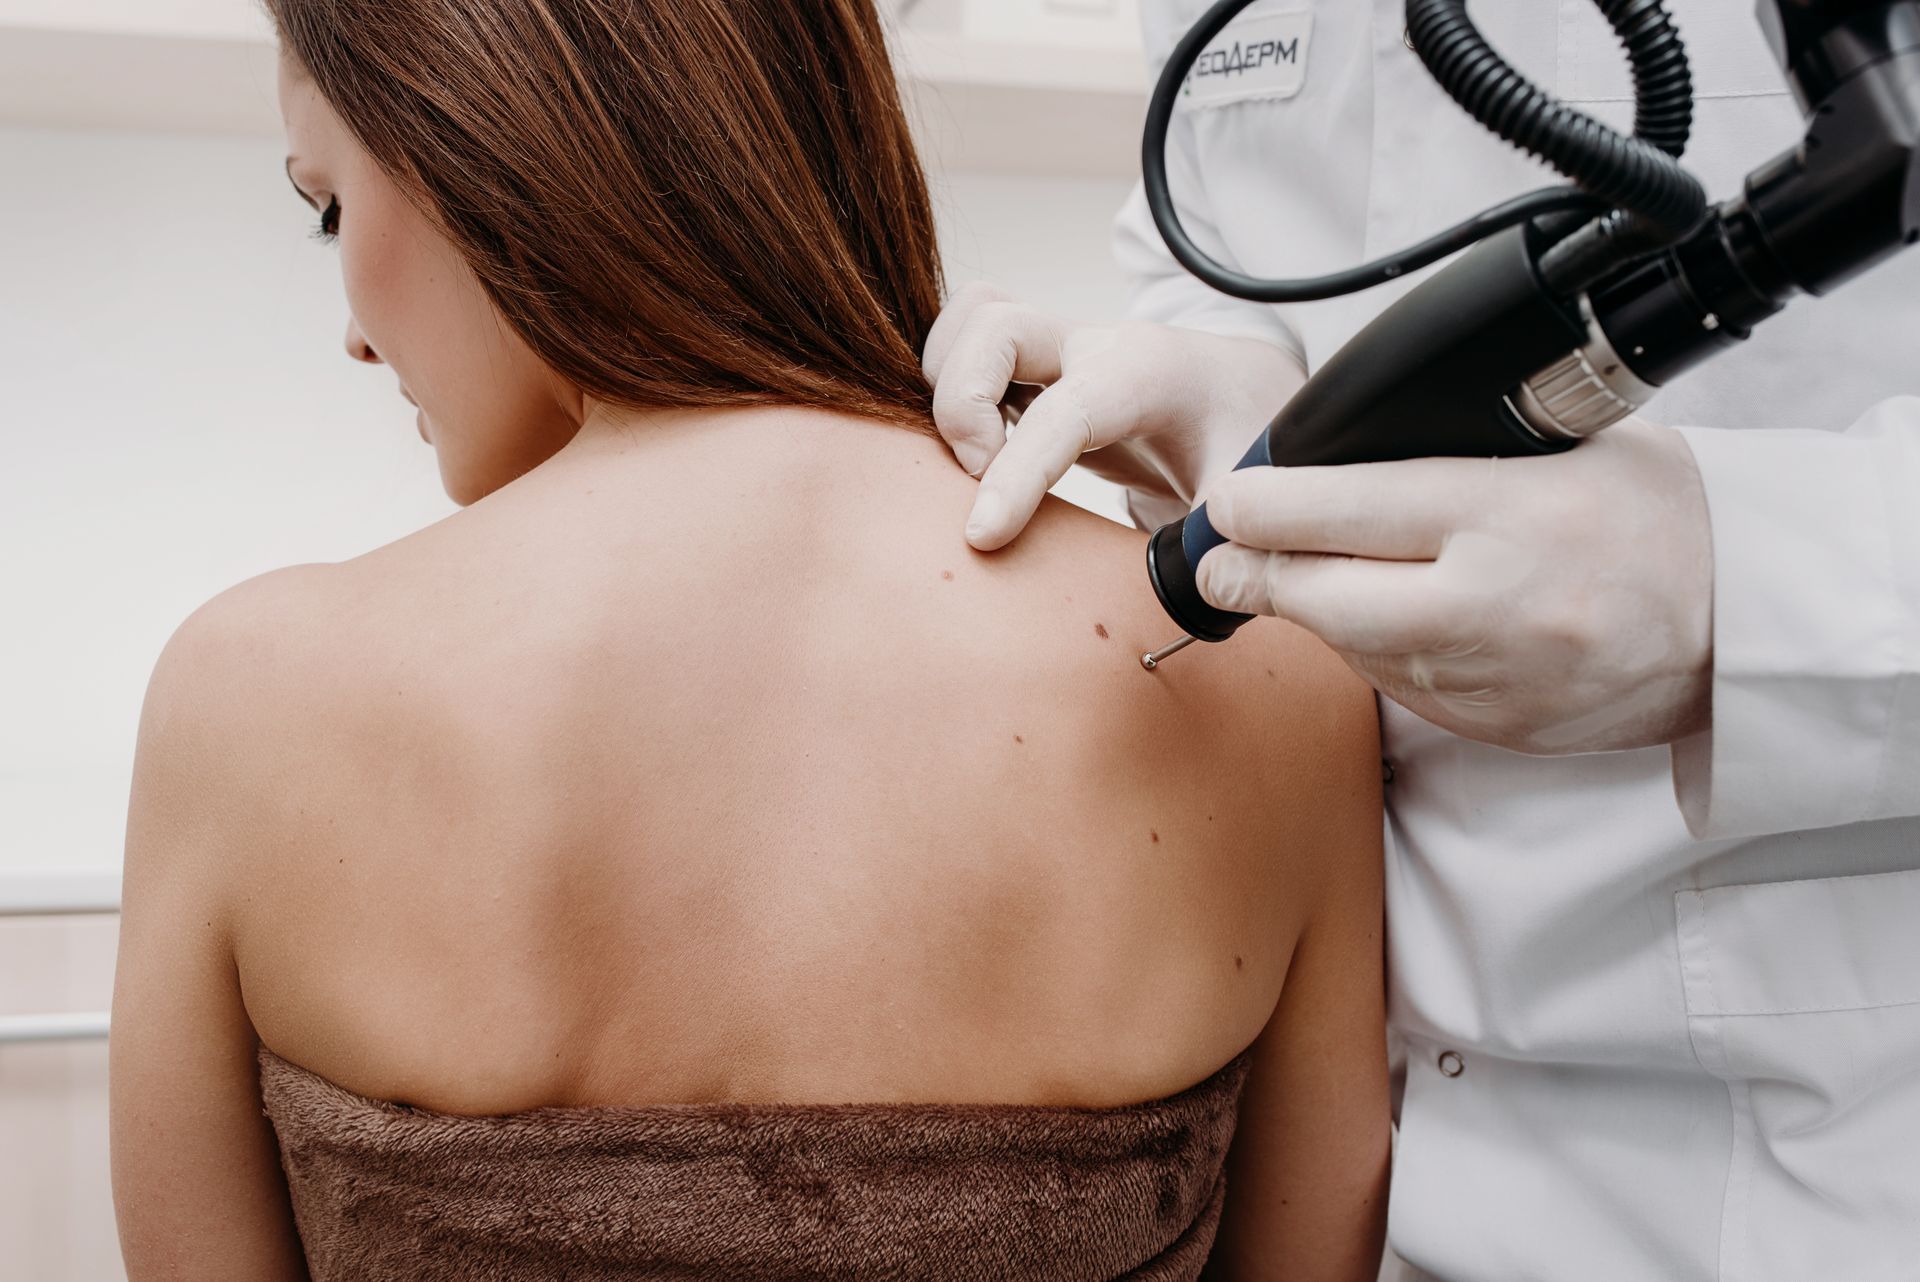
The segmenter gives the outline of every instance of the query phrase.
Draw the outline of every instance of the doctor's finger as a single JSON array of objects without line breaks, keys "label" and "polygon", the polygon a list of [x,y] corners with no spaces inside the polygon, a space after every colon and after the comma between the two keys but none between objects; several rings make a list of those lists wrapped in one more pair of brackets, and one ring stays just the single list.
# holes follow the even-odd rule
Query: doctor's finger
[{"label": "doctor's finger", "polygon": [[1441,648],[1453,633],[1454,608],[1437,597],[1430,583],[1431,563],[1403,561],[1381,561],[1334,556],[1261,551],[1230,544],[1211,550],[1201,561],[1196,580],[1204,598],[1220,609],[1284,618],[1310,630],[1338,652],[1368,655],[1394,655]]},{"label": "doctor's finger", "polygon": [[1027,525],[1047,492],[1091,445],[1094,433],[1082,394],[1084,379],[1067,378],[1042,391],[1023,415],[1019,425],[985,472],[966,530],[967,542],[980,551],[992,551],[1013,540]]},{"label": "doctor's finger", "polygon": [[922,353],[922,369],[930,383],[936,383],[955,339],[968,320],[981,306],[991,303],[1015,303],[1014,297],[997,287],[983,281],[974,281],[963,287],[952,296],[939,313],[925,340]]},{"label": "doctor's finger", "polygon": [[1287,551],[1336,553],[1382,560],[1432,560],[1440,555],[1448,535],[1470,521],[1484,502],[1491,472],[1487,460],[1418,459],[1402,461],[1317,467],[1251,467],[1224,476],[1205,496],[1210,521],[1221,534],[1247,547]]},{"label": "doctor's finger", "polygon": [[973,308],[955,334],[939,362],[934,380],[933,412],[935,425],[968,473],[978,476],[1004,445],[1006,434],[1001,405],[1014,381],[1049,385],[1060,376],[1061,329],[1058,321],[1023,305],[989,300]]}]

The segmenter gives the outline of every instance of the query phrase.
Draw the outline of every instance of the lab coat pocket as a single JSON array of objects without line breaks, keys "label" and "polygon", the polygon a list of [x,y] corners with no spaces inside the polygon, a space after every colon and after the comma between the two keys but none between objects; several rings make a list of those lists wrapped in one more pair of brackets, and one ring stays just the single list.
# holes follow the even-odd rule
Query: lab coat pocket
[{"label": "lab coat pocket", "polygon": [[[1710,197],[1717,199],[1739,190],[1748,171],[1799,142],[1805,128],[1800,111],[1763,36],[1751,0],[1670,0],[1668,6],[1687,51],[1695,97],[1690,140],[1682,163],[1701,180]],[[1592,0],[1560,0],[1556,92],[1567,102],[1623,132],[1632,131],[1634,110],[1630,69],[1620,44]]]},{"label": "lab coat pocket", "polygon": [[[1767,44],[1752,3],[1747,0],[1669,0],[1666,6],[1685,48],[1696,98],[1785,95],[1788,91],[1784,75]],[[1558,95],[1572,103],[1629,102],[1633,95],[1630,66],[1619,41],[1597,5],[1590,0],[1559,0]]]},{"label": "lab coat pocket", "polygon": [[1732,1153],[1722,1207],[1720,1282],[1797,1282],[1812,1278],[1841,1282],[1920,1277],[1920,869],[1893,873],[1682,891],[1676,897],[1679,950],[1690,1034],[1699,1063],[1727,1084],[1733,1117]]}]

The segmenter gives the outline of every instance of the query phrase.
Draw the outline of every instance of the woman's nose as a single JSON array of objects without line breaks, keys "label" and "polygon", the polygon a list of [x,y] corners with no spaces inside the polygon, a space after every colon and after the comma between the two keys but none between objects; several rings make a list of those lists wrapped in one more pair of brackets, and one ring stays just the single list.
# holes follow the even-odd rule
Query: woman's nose
[{"label": "woman's nose", "polygon": [[353,360],[370,364],[380,364],[384,363],[360,330],[356,321],[350,318],[346,331],[345,344],[347,353]]}]

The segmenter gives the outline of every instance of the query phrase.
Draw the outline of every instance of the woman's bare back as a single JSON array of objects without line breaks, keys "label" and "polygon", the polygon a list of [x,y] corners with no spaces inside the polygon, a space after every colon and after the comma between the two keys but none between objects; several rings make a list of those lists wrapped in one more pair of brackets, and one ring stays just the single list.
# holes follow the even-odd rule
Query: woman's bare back
[{"label": "woman's bare back", "polygon": [[1114,1104],[1164,1096],[1204,1078],[1266,1026],[1303,927],[1380,803],[1370,695],[1314,640],[1270,622],[1146,675],[1136,658],[1169,629],[1143,578],[1140,535],[1056,504],[1013,549],[981,556],[957,537],[973,488],[933,439],[824,414],[769,410],[687,415],[638,435],[590,434],[511,486],[428,530],[342,566],[304,567],[246,585],[212,608],[275,619],[271,662],[245,665],[265,716],[248,751],[277,784],[259,845],[229,870],[235,959],[249,1017],[268,1048],[356,1092],[454,1112],[501,1113],[550,1104],[865,1100]]}]

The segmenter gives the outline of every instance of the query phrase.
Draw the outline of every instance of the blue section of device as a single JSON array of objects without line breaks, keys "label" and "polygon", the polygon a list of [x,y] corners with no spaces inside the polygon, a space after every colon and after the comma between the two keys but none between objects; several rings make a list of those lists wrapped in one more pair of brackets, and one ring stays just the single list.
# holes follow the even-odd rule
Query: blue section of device
[{"label": "blue section of device", "polygon": [[[1206,507],[1203,503],[1185,518],[1182,531],[1183,552],[1188,564],[1196,571],[1201,560],[1210,550],[1228,541],[1212,527]],[[1272,465],[1268,442],[1270,433],[1262,431],[1246,454],[1236,466],[1235,471],[1251,467]]]}]

